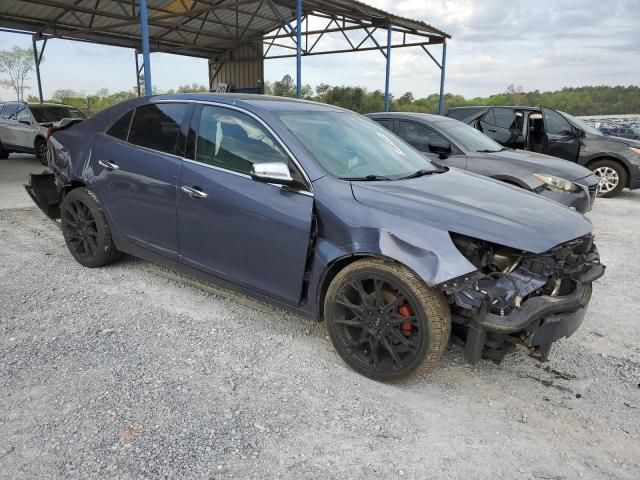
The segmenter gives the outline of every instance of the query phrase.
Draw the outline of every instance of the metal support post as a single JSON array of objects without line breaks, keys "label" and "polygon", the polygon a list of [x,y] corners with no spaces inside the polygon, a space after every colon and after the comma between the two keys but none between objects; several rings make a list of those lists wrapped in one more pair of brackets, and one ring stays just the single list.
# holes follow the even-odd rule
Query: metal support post
[{"label": "metal support post", "polygon": [[391,50],[392,28],[391,22],[388,27],[387,34],[386,62],[386,71],[385,94],[385,112],[389,112],[389,92],[390,86]]},{"label": "metal support post", "polygon": [[150,63],[150,48],[149,43],[148,20],[147,0],[140,0],[139,8],[139,12],[141,28],[142,47],[145,91],[145,95],[152,95],[152,87]]},{"label": "metal support post", "polygon": [[297,20],[296,29],[296,63],[297,85],[297,97],[300,98],[302,97],[302,41],[301,37],[302,23],[302,0],[297,0],[297,7],[296,16]]},{"label": "metal support post", "polygon": [[140,74],[140,68],[138,56],[138,52],[137,49],[134,53],[135,57],[136,75],[137,96],[140,97],[141,95]]},{"label": "metal support post", "polygon": [[443,46],[441,68],[441,74],[440,87],[438,109],[438,114],[441,115],[443,114],[444,100],[444,87],[445,81],[446,59],[446,50],[447,48],[446,39],[444,39]]},{"label": "metal support post", "polygon": [[[33,49],[37,80],[38,87],[39,99],[40,103],[43,103],[43,98],[41,78],[40,65],[45,48],[46,47],[47,39],[44,40],[42,48],[38,54],[37,42],[35,34],[32,38]],[[23,100],[22,98],[18,100]]]}]

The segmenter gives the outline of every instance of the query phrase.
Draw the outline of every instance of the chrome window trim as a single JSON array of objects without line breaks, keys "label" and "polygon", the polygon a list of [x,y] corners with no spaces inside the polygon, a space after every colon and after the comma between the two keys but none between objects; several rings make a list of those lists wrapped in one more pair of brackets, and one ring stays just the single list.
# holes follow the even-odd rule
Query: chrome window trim
[{"label": "chrome window trim", "polygon": [[[146,103],[192,103],[230,109],[233,110],[238,111],[249,116],[254,119],[260,124],[275,138],[278,143],[285,151],[303,176],[307,184],[309,191],[308,193],[313,193],[313,185],[308,175],[297,159],[286,145],[271,127],[257,115],[239,106],[212,101],[192,100],[181,100],[177,101],[171,100],[157,100],[157,101]],[[252,178],[248,175],[218,167],[215,168],[218,170],[233,173]],[[200,165],[210,165],[194,160],[189,159],[182,157],[186,160],[189,160]]]}]

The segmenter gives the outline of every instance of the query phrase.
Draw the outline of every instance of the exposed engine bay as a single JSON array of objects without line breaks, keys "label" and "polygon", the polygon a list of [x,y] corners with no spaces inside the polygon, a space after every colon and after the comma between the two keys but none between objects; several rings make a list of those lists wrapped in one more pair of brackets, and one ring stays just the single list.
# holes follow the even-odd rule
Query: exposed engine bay
[{"label": "exposed engine bay", "polygon": [[454,323],[468,328],[462,330],[465,341],[465,358],[474,364],[483,354],[498,361],[517,344],[525,346],[533,356],[541,360],[546,360],[552,342],[573,333],[582,321],[591,293],[591,282],[604,274],[593,235],[585,236],[560,245],[549,251],[541,254],[534,254],[452,233],[451,237],[458,250],[477,268],[477,272],[442,283],[440,287],[447,296],[451,304]]}]

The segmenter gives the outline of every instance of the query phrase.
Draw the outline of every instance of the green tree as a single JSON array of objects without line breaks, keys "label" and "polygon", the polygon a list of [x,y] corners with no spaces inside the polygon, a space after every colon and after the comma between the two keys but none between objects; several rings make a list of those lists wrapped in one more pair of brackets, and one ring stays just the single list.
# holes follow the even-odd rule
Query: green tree
[{"label": "green tree", "polygon": [[10,88],[15,92],[17,101],[22,101],[24,98],[24,92],[31,87],[25,85],[35,67],[32,49],[15,46],[9,50],[0,50],[0,72],[9,78],[0,79],[0,85]]}]

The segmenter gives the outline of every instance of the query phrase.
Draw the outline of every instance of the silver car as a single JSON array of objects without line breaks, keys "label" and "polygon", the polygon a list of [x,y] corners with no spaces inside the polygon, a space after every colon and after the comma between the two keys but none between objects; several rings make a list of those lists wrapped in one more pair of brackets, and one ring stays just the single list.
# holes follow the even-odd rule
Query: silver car
[{"label": "silver car", "polygon": [[48,128],[57,124],[64,118],[87,118],[81,111],[73,107],[61,104],[41,103],[30,104],[23,102],[0,103],[0,159],[7,158],[10,153],[14,152],[33,153],[45,166],[47,162],[47,150],[46,137]]}]

